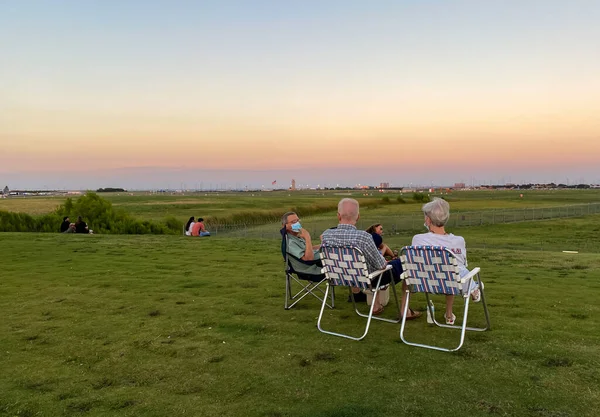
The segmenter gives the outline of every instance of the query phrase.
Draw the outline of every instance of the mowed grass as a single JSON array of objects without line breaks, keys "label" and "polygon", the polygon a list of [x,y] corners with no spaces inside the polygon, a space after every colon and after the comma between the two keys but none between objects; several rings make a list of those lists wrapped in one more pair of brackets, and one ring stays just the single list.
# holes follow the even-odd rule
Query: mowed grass
[{"label": "mowed grass", "polygon": [[[465,345],[458,353],[450,354],[406,346],[399,341],[399,325],[375,322],[365,340],[356,342],[319,333],[316,327],[319,303],[308,299],[290,312],[283,309],[283,269],[278,240],[210,238],[197,239],[174,236],[93,236],[0,233],[2,264],[0,284],[0,364],[0,416],[122,415],[127,416],[488,416],[492,415],[548,417],[598,416],[600,400],[600,331],[597,296],[600,286],[600,255],[592,253],[566,254],[561,252],[479,248],[469,251],[470,266],[482,266],[493,331],[467,335]],[[570,239],[573,231],[582,231],[582,219],[490,226],[489,236],[519,244],[540,233],[539,224],[553,225],[552,238]],[[335,310],[325,312],[324,327],[358,333],[364,321],[352,312],[344,291],[338,291]],[[420,341],[452,345],[459,333],[429,327],[424,318],[407,324],[407,336]],[[475,325],[484,323],[481,308],[475,304],[470,315]],[[599,217],[586,217],[589,228],[599,227]],[[424,298],[417,296],[411,306],[424,310]],[[436,311],[441,314],[443,299],[436,299]],[[486,234],[486,228],[467,228],[477,233]],[[391,304],[384,314],[394,316]]]}]

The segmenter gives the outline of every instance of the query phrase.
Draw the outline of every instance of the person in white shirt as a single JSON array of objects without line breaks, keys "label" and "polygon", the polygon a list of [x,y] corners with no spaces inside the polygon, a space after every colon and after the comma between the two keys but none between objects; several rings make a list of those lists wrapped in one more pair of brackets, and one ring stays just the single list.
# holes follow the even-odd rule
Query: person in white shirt
[{"label": "person in white shirt", "polygon": [[[450,217],[449,204],[445,200],[435,197],[432,201],[423,205],[422,210],[424,214],[424,226],[429,232],[415,235],[412,240],[412,246],[440,246],[448,248],[455,256],[459,265],[460,275],[463,276],[469,273],[467,259],[466,245],[463,237],[450,234],[445,231],[445,225]],[[448,295],[446,298],[446,309],[445,316],[447,324],[454,324],[456,317],[452,312],[454,296]],[[476,283],[471,281],[472,289],[471,295],[474,302],[479,302],[482,297]],[[463,293],[469,290],[467,282],[463,286]]]}]

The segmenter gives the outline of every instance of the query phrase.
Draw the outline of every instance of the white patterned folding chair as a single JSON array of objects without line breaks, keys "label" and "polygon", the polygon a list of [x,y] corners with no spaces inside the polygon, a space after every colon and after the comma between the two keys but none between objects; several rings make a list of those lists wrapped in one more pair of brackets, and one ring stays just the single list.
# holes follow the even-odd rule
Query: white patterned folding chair
[{"label": "white patterned folding chair", "polygon": [[[327,304],[327,295],[322,287],[326,280],[324,274],[316,275],[310,275],[297,272],[294,268],[291,261],[292,256],[287,252],[288,242],[288,237],[285,228],[281,229],[282,239],[281,249],[285,262],[285,298],[284,307],[287,311],[292,308],[303,299],[309,295],[317,298],[320,302],[324,302],[329,308],[335,308],[335,292],[330,293],[331,301]],[[299,259],[293,258],[298,262],[308,264],[315,263],[319,261],[305,262]]]},{"label": "white patterned folding chair", "polygon": [[[372,319],[394,323],[399,323],[399,319],[395,320],[374,316],[373,313],[375,303],[371,303],[370,309],[368,314],[361,313],[358,309],[351,288],[356,286],[362,290],[368,290],[373,292],[373,297],[375,297],[379,291],[384,286],[380,285],[384,272],[391,274],[392,265],[387,265],[385,269],[379,270],[369,274],[366,262],[364,255],[360,249],[349,246],[334,246],[322,245],[320,252],[323,266],[322,271],[325,275],[327,282],[325,296],[318,319],[317,326],[321,332],[354,340],[362,340],[367,334]],[[325,330],[321,327],[321,323],[327,297],[327,293],[337,286],[345,286],[349,289],[355,312],[362,317],[367,318],[367,321],[364,332],[361,337],[356,337],[349,335]],[[392,278],[391,285],[398,310],[400,314],[400,307]]]},{"label": "white patterned folding chair", "polygon": [[[427,301],[427,307],[435,325],[439,327],[457,329],[461,330],[459,345],[452,349],[436,346],[410,342],[405,339],[404,334],[406,320],[403,318],[400,330],[400,338],[405,344],[448,352],[457,351],[463,346],[466,330],[483,332],[490,329],[489,313],[485,299],[484,286],[480,279],[480,268],[475,268],[466,275],[461,278],[457,261],[453,253],[445,247],[433,246],[406,246],[401,249],[401,260],[404,272],[402,276],[408,284],[406,308],[402,317],[406,317],[408,302],[411,292],[419,292],[425,294]],[[464,310],[462,325],[450,325],[436,321],[429,294],[446,295],[452,295],[464,298]],[[471,285],[471,281],[477,281],[481,296],[481,302],[487,323],[486,327],[467,327],[467,320],[471,292],[478,287]],[[463,287],[468,288],[468,292],[463,292]]]}]

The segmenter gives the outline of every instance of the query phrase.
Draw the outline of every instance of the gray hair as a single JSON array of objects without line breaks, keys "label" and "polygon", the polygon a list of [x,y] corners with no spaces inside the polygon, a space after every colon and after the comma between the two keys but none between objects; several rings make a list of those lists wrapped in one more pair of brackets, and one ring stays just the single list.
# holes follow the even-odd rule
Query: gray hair
[{"label": "gray hair", "polygon": [[289,216],[293,215],[297,215],[297,213],[290,211],[291,212],[286,212],[282,217],[282,225],[286,225],[287,224],[287,220]]},{"label": "gray hair", "polygon": [[338,204],[338,212],[343,220],[350,221],[357,221],[359,214],[359,204],[357,200],[349,198],[343,198]]},{"label": "gray hair", "polygon": [[432,201],[423,205],[422,210],[425,216],[429,217],[434,226],[441,227],[445,225],[449,219],[450,213],[449,206],[448,202],[442,199],[435,197]]}]

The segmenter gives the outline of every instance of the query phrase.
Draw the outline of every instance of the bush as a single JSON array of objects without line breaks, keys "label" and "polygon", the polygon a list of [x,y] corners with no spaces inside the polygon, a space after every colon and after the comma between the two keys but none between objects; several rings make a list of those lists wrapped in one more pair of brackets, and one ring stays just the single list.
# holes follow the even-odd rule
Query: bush
[{"label": "bush", "polygon": [[389,197],[387,196],[386,196],[382,198],[382,202],[385,204],[390,204],[391,202]]},{"label": "bush", "polygon": [[406,204],[406,200],[403,200],[405,199],[401,196],[398,196],[397,199],[396,199],[399,204]]},{"label": "bush", "polygon": [[427,195],[423,193],[419,193],[417,192],[413,194],[413,200],[417,201],[415,202],[425,203],[430,202],[430,197]]},{"label": "bush", "polygon": [[68,216],[74,222],[79,215],[87,222],[89,227],[96,233],[111,234],[170,234],[181,233],[182,223],[173,217],[167,218],[165,224],[136,220],[122,210],[115,210],[110,202],[92,192],[88,192],[74,202],[70,197],[52,213],[35,218],[27,214],[0,211],[0,232],[59,232],[63,216]]}]

